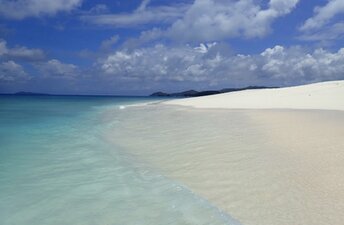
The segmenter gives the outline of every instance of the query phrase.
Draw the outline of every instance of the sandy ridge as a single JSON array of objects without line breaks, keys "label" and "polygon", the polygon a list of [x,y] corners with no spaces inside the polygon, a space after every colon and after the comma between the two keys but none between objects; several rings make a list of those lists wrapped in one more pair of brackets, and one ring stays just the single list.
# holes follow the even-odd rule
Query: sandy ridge
[{"label": "sandy ridge", "polygon": [[344,80],[334,81],[323,82],[299,86],[281,88],[269,89],[247,90],[208,96],[173,100],[164,102],[163,104],[186,106],[191,106],[197,108],[215,108],[238,109],[310,109],[333,110],[344,110]]}]

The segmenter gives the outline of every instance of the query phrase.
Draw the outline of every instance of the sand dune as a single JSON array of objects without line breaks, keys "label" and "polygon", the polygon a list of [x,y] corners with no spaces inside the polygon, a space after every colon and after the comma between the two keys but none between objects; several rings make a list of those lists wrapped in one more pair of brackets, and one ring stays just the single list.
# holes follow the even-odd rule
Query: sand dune
[{"label": "sand dune", "polygon": [[164,104],[188,106],[199,108],[207,108],[258,109],[312,109],[335,110],[344,110],[344,81],[330,81],[328,82],[324,82],[292,87],[271,89],[248,90],[201,97],[174,100],[165,102]]}]

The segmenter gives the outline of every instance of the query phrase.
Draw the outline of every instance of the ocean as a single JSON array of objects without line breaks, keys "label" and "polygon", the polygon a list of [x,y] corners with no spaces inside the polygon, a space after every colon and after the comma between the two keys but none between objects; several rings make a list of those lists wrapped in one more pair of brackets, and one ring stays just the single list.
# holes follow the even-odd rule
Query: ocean
[{"label": "ocean", "polygon": [[[157,100],[150,98],[126,97],[59,96],[19,96],[1,95],[0,100],[0,220],[2,225],[66,225],[71,224],[75,225],[158,224],[238,224],[236,221],[203,198],[194,193],[181,183],[165,176],[157,170],[127,151],[123,144],[124,138],[117,145],[116,140],[109,140],[109,132],[121,133],[121,120],[126,117],[134,115],[123,113],[127,106],[139,103],[144,103]],[[136,119],[142,129],[147,118],[140,118],[139,112]],[[131,137],[127,139],[136,142]],[[132,135],[128,133],[122,135]]]}]

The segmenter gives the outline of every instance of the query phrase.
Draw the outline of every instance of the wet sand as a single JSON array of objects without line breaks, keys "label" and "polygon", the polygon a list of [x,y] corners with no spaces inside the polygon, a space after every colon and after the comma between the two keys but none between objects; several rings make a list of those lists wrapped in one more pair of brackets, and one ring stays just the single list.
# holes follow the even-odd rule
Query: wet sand
[{"label": "wet sand", "polygon": [[231,110],[197,109],[174,106],[152,105],[129,108],[115,113],[118,120],[115,130],[107,137],[123,147],[137,160],[159,171],[166,176],[179,182],[220,208],[245,225],[276,225],[341,224],[344,219],[344,140],[344,111],[310,110]]}]

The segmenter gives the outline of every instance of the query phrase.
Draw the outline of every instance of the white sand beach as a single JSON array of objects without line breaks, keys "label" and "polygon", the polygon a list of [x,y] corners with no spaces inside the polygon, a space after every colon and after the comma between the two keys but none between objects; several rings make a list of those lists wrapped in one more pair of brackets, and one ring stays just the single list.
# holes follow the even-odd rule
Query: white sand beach
[{"label": "white sand beach", "polygon": [[227,93],[202,97],[183,99],[164,102],[165,104],[169,104],[185,106],[191,106],[199,108],[217,108],[240,109],[312,109],[335,110],[344,110],[344,81],[331,81],[327,82],[324,82],[292,87],[268,89],[248,90]]},{"label": "white sand beach", "polygon": [[116,125],[121,127],[108,136],[108,137],[129,150],[132,156],[158,170],[166,176],[179,182],[189,188],[196,194],[201,196],[245,225],[315,225],[342,225],[344,220],[344,111],[344,81],[334,81],[296,87],[265,90],[254,90],[202,97],[168,101],[163,104],[135,107],[122,111],[124,120]]}]

